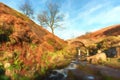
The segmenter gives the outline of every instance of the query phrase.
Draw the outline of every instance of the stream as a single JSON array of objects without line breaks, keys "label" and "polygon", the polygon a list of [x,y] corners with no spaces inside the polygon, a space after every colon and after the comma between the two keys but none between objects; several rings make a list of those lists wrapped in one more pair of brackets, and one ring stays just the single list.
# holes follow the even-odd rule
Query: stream
[{"label": "stream", "polygon": [[[66,67],[62,69],[58,69],[51,71],[50,75],[48,76],[46,80],[69,80],[71,79],[67,79],[69,71],[72,71],[74,73],[75,72],[75,74],[79,76],[79,78],[80,76],[82,80],[95,80],[95,77],[93,75],[89,74],[85,74],[85,73],[81,71],[77,73],[76,72],[77,72],[77,68],[81,63],[77,58],[76,60],[72,60],[70,64]],[[86,64],[86,63],[85,62],[85,64]],[[82,65],[83,65],[83,64],[82,63]]]},{"label": "stream", "polygon": [[[62,69],[58,69],[52,70],[45,80],[120,80],[120,70],[115,69],[102,65],[96,65],[90,64],[85,61],[81,61],[77,58],[73,60],[72,60],[70,64],[66,67]],[[82,69],[78,68],[80,67],[84,68]],[[70,74],[71,72],[72,74],[72,75]],[[71,77],[72,76],[74,77]]]}]

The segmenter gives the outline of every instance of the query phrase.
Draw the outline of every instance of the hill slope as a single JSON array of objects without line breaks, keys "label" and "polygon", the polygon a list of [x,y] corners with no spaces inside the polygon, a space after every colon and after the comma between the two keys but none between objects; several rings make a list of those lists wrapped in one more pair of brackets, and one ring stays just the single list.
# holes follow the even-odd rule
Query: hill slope
[{"label": "hill slope", "polygon": [[[52,51],[51,52],[63,49],[63,48],[66,44],[66,42],[54,35],[49,32],[40,26],[36,24],[26,16],[7,6],[2,3],[0,3],[0,64],[4,64],[2,65],[4,66],[8,64],[9,64],[9,67],[12,67],[12,70],[8,70],[10,72],[6,73],[10,76],[13,76],[13,73],[18,73],[22,75],[26,75],[29,76],[33,74],[34,74],[34,72],[40,69],[41,69],[41,64],[46,70],[45,65],[48,63],[40,61],[42,56],[44,55],[42,54],[48,52]],[[7,70],[8,68],[6,68],[6,72]]]},{"label": "hill slope", "polygon": [[[11,39],[15,39],[14,40],[19,43],[20,42],[25,42],[32,43],[37,44],[35,43],[42,45],[46,44],[46,45],[50,44],[52,49],[52,47],[58,47],[54,45],[57,45],[61,43],[62,44],[66,43],[64,41],[57,37],[52,34],[46,30],[34,23],[34,22],[24,15],[23,15],[12,9],[1,3],[0,4],[0,24],[1,28],[0,26],[1,29],[10,31],[10,30],[12,31],[11,34],[10,33],[8,37]],[[52,45],[51,44],[50,43],[50,39],[52,44],[52,42],[56,44]],[[1,36],[4,35],[6,34],[1,34]],[[46,49],[49,50],[51,49]]]},{"label": "hill slope", "polygon": [[100,41],[105,38],[111,36],[115,36],[120,35],[120,23],[119,25],[115,25],[104,28],[97,31],[86,34],[78,37],[76,39],[81,41],[86,44],[94,43]]}]

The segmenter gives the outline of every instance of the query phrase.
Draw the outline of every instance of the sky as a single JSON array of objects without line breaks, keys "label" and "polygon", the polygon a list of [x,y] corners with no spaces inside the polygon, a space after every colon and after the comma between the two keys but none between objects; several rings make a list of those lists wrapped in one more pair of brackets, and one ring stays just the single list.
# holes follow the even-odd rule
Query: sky
[{"label": "sky", "polygon": [[[46,2],[55,2],[61,5],[60,9],[60,13],[64,14],[64,20],[62,21],[62,25],[60,25],[64,28],[59,28],[55,29],[55,34],[59,37],[65,40],[68,39],[74,38],[84,34],[88,32],[93,32],[100,29],[111,25],[120,24],[120,0],[28,0],[31,2],[32,6],[33,7],[35,12],[35,16],[39,14],[40,12],[41,11],[45,9]],[[19,11],[19,6],[24,3],[25,0],[0,0],[0,2],[1,2]],[[39,24],[36,18],[35,22],[38,24]],[[48,30],[50,31],[49,28]]]}]

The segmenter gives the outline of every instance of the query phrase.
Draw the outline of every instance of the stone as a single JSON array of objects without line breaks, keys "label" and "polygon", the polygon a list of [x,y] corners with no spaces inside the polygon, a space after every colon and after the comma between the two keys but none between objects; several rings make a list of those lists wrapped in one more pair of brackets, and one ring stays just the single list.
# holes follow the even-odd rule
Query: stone
[{"label": "stone", "polygon": [[103,62],[102,63],[105,62],[106,62],[107,59],[106,54],[100,51],[98,51],[98,53],[96,55],[90,56],[86,58],[87,61],[94,64],[99,63]]}]

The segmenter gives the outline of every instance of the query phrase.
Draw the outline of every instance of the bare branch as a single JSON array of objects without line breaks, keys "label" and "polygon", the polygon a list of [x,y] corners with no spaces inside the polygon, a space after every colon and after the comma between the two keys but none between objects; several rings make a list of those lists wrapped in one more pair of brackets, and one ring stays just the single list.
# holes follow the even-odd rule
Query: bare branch
[{"label": "bare branch", "polygon": [[32,6],[29,1],[25,1],[25,3],[20,6],[19,7],[19,8],[23,13],[24,14],[29,17],[33,18],[34,11],[32,7]]},{"label": "bare branch", "polygon": [[60,27],[60,26],[59,22],[63,20],[63,15],[59,15],[59,8],[58,4],[54,3],[50,3],[48,4],[47,4],[46,8],[47,6],[47,10],[43,11],[39,14],[38,15],[38,20],[42,26],[47,27],[49,27],[54,35],[54,29],[58,27]]}]

